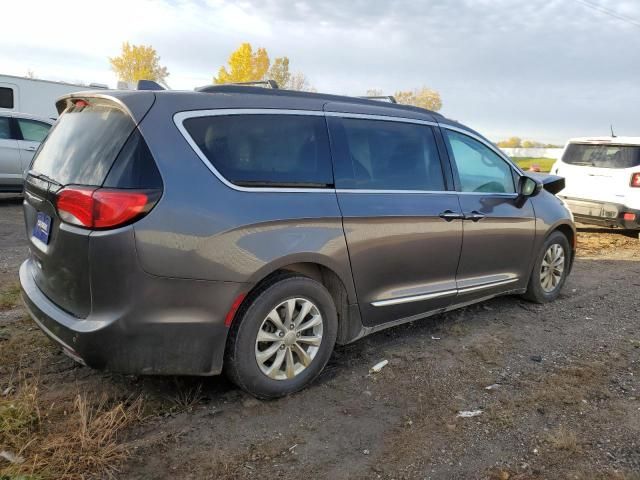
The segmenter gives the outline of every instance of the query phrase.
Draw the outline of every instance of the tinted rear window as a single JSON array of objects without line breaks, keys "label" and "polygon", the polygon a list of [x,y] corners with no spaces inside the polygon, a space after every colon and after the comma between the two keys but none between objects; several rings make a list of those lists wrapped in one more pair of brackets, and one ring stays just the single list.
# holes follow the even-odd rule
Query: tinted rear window
[{"label": "tinted rear window", "polygon": [[43,174],[64,185],[72,184],[97,186],[102,184],[116,157],[135,128],[135,124],[128,114],[111,104],[105,103],[95,103],[91,101],[88,106],[80,107],[74,106],[65,111],[58,120],[35,158],[31,168],[39,174]]},{"label": "tinted rear window", "polygon": [[445,190],[444,178],[434,135],[431,127],[402,122],[344,118],[329,118],[332,143],[336,153],[336,187],[344,189],[413,190],[434,191]]},{"label": "tinted rear window", "polygon": [[323,116],[253,114],[255,115],[232,115],[189,118],[184,121],[184,127],[200,149],[217,171],[229,181],[240,186],[307,187],[325,187],[333,184],[333,175],[330,158],[328,136]]},{"label": "tinted rear window", "polygon": [[577,144],[573,143],[568,145],[562,158],[563,162],[568,164],[588,166],[604,168],[628,168],[640,166],[640,147],[636,146],[622,145],[609,145]]}]

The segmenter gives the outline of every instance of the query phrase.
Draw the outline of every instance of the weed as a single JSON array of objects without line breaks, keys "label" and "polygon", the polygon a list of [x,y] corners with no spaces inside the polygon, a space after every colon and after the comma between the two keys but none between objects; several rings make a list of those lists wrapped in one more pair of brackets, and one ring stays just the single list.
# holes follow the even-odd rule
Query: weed
[{"label": "weed", "polygon": [[19,283],[14,283],[5,287],[0,293],[0,310],[12,309],[20,304],[21,289]]}]

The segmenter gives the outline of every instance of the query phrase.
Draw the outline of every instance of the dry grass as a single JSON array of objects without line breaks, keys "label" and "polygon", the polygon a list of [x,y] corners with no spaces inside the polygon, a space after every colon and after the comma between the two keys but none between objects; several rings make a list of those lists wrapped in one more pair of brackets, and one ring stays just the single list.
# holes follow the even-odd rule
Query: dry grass
[{"label": "dry grass", "polygon": [[0,291],[0,310],[10,309],[14,308],[20,304],[21,292],[19,283],[14,283],[4,287],[2,291]]},{"label": "dry grass", "polygon": [[4,326],[0,326],[0,366],[9,367],[14,370],[22,370],[28,364],[38,363],[41,358],[47,355],[52,351],[51,342],[35,325],[27,316],[10,325]]},{"label": "dry grass", "polygon": [[24,381],[0,403],[0,444],[22,461],[13,463],[4,460],[0,465],[0,478],[18,478],[67,479],[86,478],[90,476],[103,477],[113,477],[118,471],[118,467],[128,456],[127,450],[121,442],[120,433],[128,426],[142,419],[143,399],[139,397],[122,402],[111,402],[105,399],[93,403],[86,394],[78,394],[71,405],[45,405],[37,380]]},{"label": "dry grass", "polygon": [[573,453],[578,453],[581,449],[577,436],[571,431],[561,426],[552,432],[547,436],[547,440],[553,448]]},{"label": "dry grass", "polygon": [[198,383],[195,385],[185,385],[178,380],[175,381],[176,393],[172,396],[168,398],[172,405],[171,411],[190,412],[203,400],[204,396],[202,392],[202,383]]},{"label": "dry grass", "polygon": [[590,363],[582,363],[558,369],[550,374],[544,376],[532,395],[531,399],[537,403],[549,405],[572,405],[580,403],[584,399],[605,399],[610,397],[607,388],[608,377],[610,373],[611,366],[601,362],[592,362]]}]

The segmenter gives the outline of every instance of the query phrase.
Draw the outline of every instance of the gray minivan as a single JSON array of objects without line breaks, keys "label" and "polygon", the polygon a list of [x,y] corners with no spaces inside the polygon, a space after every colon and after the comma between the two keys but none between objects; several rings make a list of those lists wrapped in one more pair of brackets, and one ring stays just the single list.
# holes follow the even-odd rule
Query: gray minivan
[{"label": "gray minivan", "polygon": [[550,176],[535,178],[526,175],[482,135],[441,115],[418,108],[347,97],[233,85],[207,87],[194,92],[158,91],[108,91],[68,95],[56,103],[61,117],[38,152],[25,182],[24,212],[31,253],[19,270],[24,299],[34,321],[73,358],[91,367],[131,373],[216,375],[224,370],[237,385],[260,398],[273,398],[302,389],[322,371],[335,345],[349,343],[375,331],[504,294],[523,294],[532,301],[545,302],[556,299],[571,268],[575,245],[575,230],[570,212],[554,194],[562,188],[564,179]]}]

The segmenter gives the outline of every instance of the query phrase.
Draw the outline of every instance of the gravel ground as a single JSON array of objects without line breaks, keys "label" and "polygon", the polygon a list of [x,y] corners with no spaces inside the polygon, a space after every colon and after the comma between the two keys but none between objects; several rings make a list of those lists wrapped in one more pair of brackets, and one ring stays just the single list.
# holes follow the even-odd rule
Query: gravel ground
[{"label": "gravel ground", "polygon": [[[65,406],[79,392],[88,392],[97,398],[124,399],[140,394],[145,397],[146,419],[128,428],[119,440],[132,455],[121,467],[117,478],[145,479],[166,478],[276,478],[501,479],[640,479],[640,470],[640,239],[620,232],[586,228],[579,231],[579,258],[558,302],[536,306],[514,297],[506,297],[375,334],[351,345],[339,347],[319,380],[304,392],[276,401],[262,402],[246,396],[221,377],[207,379],[139,377],[97,372],[78,366],[57,351],[26,318],[22,307],[0,310],[0,347],[6,349],[0,369],[0,391],[19,370],[26,375],[39,375],[40,388],[47,402]],[[19,200],[0,197],[0,289],[15,284],[18,265],[27,252]],[[369,374],[369,367],[386,358],[390,364],[377,374]],[[460,411],[481,412],[472,418],[458,417]],[[23,345],[10,351],[4,345]]]}]

